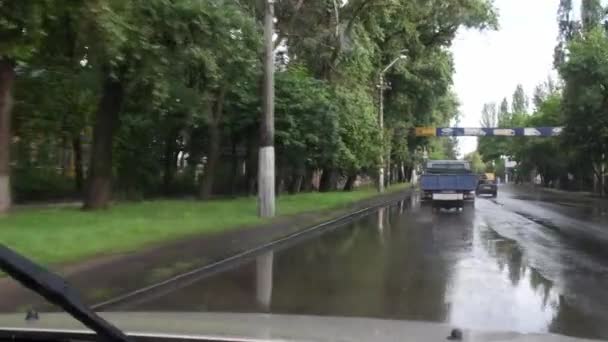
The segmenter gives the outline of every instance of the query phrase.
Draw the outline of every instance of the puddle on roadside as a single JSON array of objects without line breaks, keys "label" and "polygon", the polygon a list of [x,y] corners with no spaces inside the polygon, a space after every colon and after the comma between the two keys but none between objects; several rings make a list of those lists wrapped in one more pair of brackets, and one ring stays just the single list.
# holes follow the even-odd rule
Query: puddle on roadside
[{"label": "puddle on roadside", "polygon": [[525,255],[516,242],[502,237],[489,228],[479,225],[475,231],[473,239],[473,248],[470,256],[459,261],[450,288],[449,300],[451,307],[450,322],[456,325],[477,329],[504,330],[505,325],[511,326],[511,330],[522,332],[548,332],[559,307],[559,293],[554,289],[553,284],[534,269],[528,266]]},{"label": "puddle on roadside", "polygon": [[[459,213],[434,213],[418,204],[407,201],[396,206],[386,208],[285,250],[261,256],[252,262],[193,284],[178,291],[130,306],[124,305],[121,310],[154,311],[197,311],[262,312],[313,315],[352,316],[405,320],[445,322],[464,328],[469,328],[532,332],[552,331],[586,337],[608,337],[602,317],[585,315],[560,294],[556,286],[529,265],[525,252],[517,242],[500,236],[477,217],[475,208]],[[577,322],[586,319],[584,332],[577,326]],[[577,296],[594,296],[590,293],[581,293]]]}]

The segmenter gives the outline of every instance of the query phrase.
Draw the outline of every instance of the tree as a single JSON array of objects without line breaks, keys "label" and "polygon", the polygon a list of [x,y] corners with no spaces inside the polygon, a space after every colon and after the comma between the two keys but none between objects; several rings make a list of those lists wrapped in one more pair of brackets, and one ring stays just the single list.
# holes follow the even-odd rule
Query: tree
[{"label": "tree", "polygon": [[[546,186],[553,185],[561,179],[567,179],[567,173],[568,155],[559,138],[545,138],[527,137],[525,138],[516,140],[513,145],[513,157],[519,164],[519,169],[520,177],[524,177],[534,171],[541,176],[542,183]],[[542,100],[534,113],[526,118],[524,125],[533,126],[561,126],[564,122],[561,106],[561,96],[557,91],[546,95]]]},{"label": "tree", "polygon": [[602,195],[605,191],[603,169],[606,162],[606,154],[608,150],[608,105],[608,95],[605,90],[608,84],[608,58],[608,40],[605,32],[601,29],[597,28],[590,31],[580,38],[574,40],[568,45],[569,57],[560,69],[560,73],[564,80],[563,107],[566,125],[564,138],[567,143],[574,146],[592,162],[593,170],[598,180],[598,190]]},{"label": "tree", "polygon": [[536,109],[537,108],[543,103],[543,102],[546,96],[545,90],[543,86],[541,85],[537,85],[534,90],[533,99],[533,103]]},{"label": "tree", "polygon": [[[453,65],[451,56],[447,49],[460,26],[483,29],[496,27],[496,16],[490,1],[474,0],[446,4],[441,1],[382,1],[376,2],[367,0],[349,1],[337,6],[335,1],[285,1],[280,9],[277,24],[280,36],[288,46],[290,57],[306,64],[314,76],[329,81],[330,86],[366,87],[367,97],[376,93],[379,71],[400,54],[406,54],[409,58],[389,71],[385,78],[392,87],[385,92],[386,122],[384,135],[385,161],[391,159],[396,151],[400,151],[398,163],[406,164],[402,157],[414,158],[416,148],[429,142],[422,140],[410,140],[402,131],[417,124],[446,123],[456,115],[456,111],[440,113],[437,109],[444,98],[450,98],[448,90],[452,81]],[[335,178],[335,165],[328,164],[324,168],[322,184],[327,184],[326,180]],[[409,153],[404,153],[404,145]],[[390,170],[394,166],[386,166]]]},{"label": "tree", "polygon": [[16,68],[19,64],[24,63],[36,53],[39,42],[43,35],[42,25],[44,14],[48,8],[46,1],[3,1],[0,5],[0,9],[3,14],[3,18],[0,22],[0,33],[2,40],[0,47],[0,213],[5,213],[11,207],[10,180],[10,166],[11,116],[13,104],[13,97],[16,74]]},{"label": "tree", "polygon": [[581,16],[582,26],[585,31],[589,31],[597,28],[600,24],[605,15],[604,8],[602,7],[601,0],[582,0],[581,5]]},{"label": "tree", "polygon": [[168,75],[175,72],[183,74],[187,86],[197,89],[203,102],[197,109],[205,115],[210,139],[207,151],[207,167],[201,189],[201,196],[207,197],[212,188],[216,162],[220,148],[220,125],[223,115],[223,105],[234,76],[242,72],[242,65],[251,66],[255,61],[245,54],[233,53],[238,49],[243,52],[255,50],[258,46],[250,47],[259,39],[250,40],[253,29],[253,19],[245,15],[234,5],[216,6],[212,4],[195,2],[175,3],[158,2],[146,3],[136,1],[128,4],[109,2],[105,6],[93,7],[88,11],[91,30],[91,59],[99,64],[103,81],[102,92],[95,121],[88,189],[84,208],[94,209],[107,206],[111,196],[112,160],[112,143],[122,109],[131,99],[131,93],[149,97],[154,101],[149,104],[153,109],[166,99],[170,85],[162,80],[172,79]]},{"label": "tree", "polygon": [[[510,125],[511,119],[511,114],[508,110],[508,102],[504,98],[497,113],[496,103],[485,103],[482,109],[482,118],[481,123],[482,127],[504,127]],[[503,137],[478,137],[478,150],[484,161],[485,162],[499,160],[504,155],[508,155],[508,145]]]},{"label": "tree", "polygon": [[112,188],[112,162],[113,138],[119,122],[119,114],[122,108],[129,77],[135,77],[139,70],[135,70],[133,63],[143,61],[142,56],[147,55],[145,51],[139,50],[150,42],[150,31],[143,31],[149,27],[141,13],[137,13],[137,5],[134,1],[128,5],[121,5],[115,2],[102,0],[85,8],[85,24],[89,29],[87,36],[87,44],[91,46],[91,62],[99,65],[101,84],[101,95],[97,106],[93,128],[93,139],[87,187],[84,204],[84,209],[97,209],[107,207],[111,198]]},{"label": "tree", "polygon": [[[381,146],[385,146],[388,150],[389,143],[379,144],[382,137],[377,134],[378,130],[377,113],[374,107],[373,98],[366,94],[364,89],[357,88],[336,87],[334,95],[338,101],[339,143],[335,161],[335,167],[340,173],[347,177],[346,190],[352,190],[357,174],[363,171],[376,168],[380,152],[389,155],[390,151],[382,151]],[[390,140],[390,132],[383,137]]]},{"label": "tree", "polygon": [[577,36],[580,30],[580,23],[572,19],[572,12],[573,8],[572,4],[572,0],[560,0],[557,13],[558,21],[558,43],[554,51],[554,67],[558,67],[565,62],[566,56],[565,50],[568,43]]},{"label": "tree", "polygon": [[285,183],[291,193],[297,193],[304,187],[309,186],[312,180],[305,178],[308,170],[317,168],[333,158],[339,147],[339,128],[337,115],[327,83],[312,77],[304,67],[292,64],[286,71],[277,74],[276,130],[277,164],[278,184]]},{"label": "tree", "polygon": [[537,85],[534,92],[533,101],[536,111],[541,107],[547,98],[557,93],[558,88],[554,80],[549,76],[545,82]]},{"label": "tree", "polygon": [[510,112],[509,108],[509,104],[507,98],[503,98],[499,107],[498,114],[499,117],[503,117],[508,116]]},{"label": "tree", "polygon": [[[214,23],[206,34],[196,39],[197,50],[202,51],[207,47],[213,53],[206,54],[204,58],[194,60],[195,66],[197,62],[199,70],[207,68],[206,73],[201,75],[204,89],[203,94],[206,107],[203,112],[206,114],[205,123],[208,128],[207,133],[209,138],[206,153],[207,158],[199,195],[203,199],[208,199],[212,194],[215,181],[215,175],[221,151],[222,126],[230,119],[226,117],[225,107],[227,97],[236,95],[231,93],[234,89],[233,85],[239,81],[252,77],[255,73],[252,68],[260,66],[256,55],[261,42],[257,32],[255,22],[237,7],[226,4],[221,9],[211,5],[207,11],[210,23]],[[274,138],[268,136],[269,141],[265,142],[263,146],[270,142],[274,143]],[[214,69],[208,68],[211,61]]]},{"label": "tree", "polygon": [[[261,35],[259,1],[159,1],[78,0],[57,4],[41,0],[2,3],[2,10],[11,19],[0,24],[5,37],[2,47],[3,60],[10,61],[5,85],[15,78],[12,156],[10,163],[16,182],[17,199],[44,198],[43,193],[78,195],[83,185],[83,173],[88,172],[84,193],[85,209],[105,208],[113,197],[134,199],[162,195],[195,195],[205,199],[215,194],[255,193],[257,185],[258,146],[265,143],[256,133],[260,123]],[[447,125],[458,119],[458,100],[451,90],[454,69],[449,47],[460,27],[481,29],[496,28],[496,14],[490,0],[464,0],[459,2],[386,0],[318,1],[288,0],[275,2],[277,37],[275,41],[276,101],[276,164],[278,192],[310,190],[320,174],[320,190],[352,189],[360,175],[372,176],[382,158],[392,181],[405,181],[427,147],[446,158],[456,157],[454,139],[430,140],[409,135],[411,127],[419,125]],[[402,53],[408,57],[386,73],[385,128],[380,132],[377,120],[378,72]],[[38,183],[45,191],[31,191],[21,185]]]},{"label": "tree", "polygon": [[477,150],[465,155],[465,160],[469,161],[469,162],[471,166],[471,170],[475,173],[480,174],[485,172],[486,168],[486,166],[481,157],[481,156]]},{"label": "tree", "polygon": [[493,127],[497,127],[498,121],[498,117],[496,111],[496,107],[495,103],[487,103],[483,105],[482,113],[481,126],[490,128]]},{"label": "tree", "polygon": [[527,113],[528,109],[528,99],[526,95],[522,85],[518,84],[513,94],[512,103],[512,110],[513,114],[522,114]]}]

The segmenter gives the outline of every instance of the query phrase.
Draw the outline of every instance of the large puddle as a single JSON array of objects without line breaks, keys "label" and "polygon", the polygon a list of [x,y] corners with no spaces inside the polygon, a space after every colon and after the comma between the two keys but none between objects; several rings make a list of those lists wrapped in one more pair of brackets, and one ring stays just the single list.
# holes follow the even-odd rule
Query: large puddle
[{"label": "large puddle", "polygon": [[[517,229],[505,223],[498,229],[491,224],[500,224],[487,219],[499,207],[486,200],[478,201],[477,208],[468,208],[463,212],[432,213],[429,208],[424,208],[414,199],[380,210],[341,228],[329,232],[279,252],[269,252],[240,267],[205,279],[169,294],[122,306],[120,310],[262,312],[314,315],[349,316],[446,322],[458,327],[525,332],[554,332],[583,337],[608,338],[607,311],[587,310],[581,304],[597,296],[606,296],[602,287],[587,286],[589,293],[564,293],[569,287],[557,286],[530,262],[530,256],[535,256],[533,244],[523,245],[514,238],[499,235],[500,229]],[[566,258],[551,262],[567,264]]]}]

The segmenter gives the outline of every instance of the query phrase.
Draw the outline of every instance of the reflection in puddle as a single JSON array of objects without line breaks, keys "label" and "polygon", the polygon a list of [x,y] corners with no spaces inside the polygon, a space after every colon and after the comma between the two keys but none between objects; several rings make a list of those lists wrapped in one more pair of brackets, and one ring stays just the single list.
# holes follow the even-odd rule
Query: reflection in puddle
[{"label": "reflection in puddle", "polygon": [[552,288],[552,283],[544,278],[535,270],[526,266],[525,257],[515,241],[502,238],[493,231],[480,224],[474,229],[472,254],[458,261],[455,266],[455,271],[448,297],[451,305],[450,320],[454,325],[477,329],[503,330],[506,326],[515,331],[530,332],[547,332],[559,306],[559,296]]},{"label": "reflection in puddle", "polygon": [[273,265],[274,253],[271,251],[256,257],[256,298],[261,309],[267,312],[270,308],[272,296],[273,278]]},{"label": "reflection in puddle", "polygon": [[[390,208],[384,208],[363,218],[282,251],[259,256],[252,263],[201,281],[181,290],[146,303],[126,307],[125,310],[264,312],[313,315],[351,316],[443,322],[466,328],[535,332],[555,331],[582,336],[596,335],[599,318],[583,315],[565,302],[555,286],[528,265],[526,254],[515,241],[504,238],[488,227],[473,208],[460,213],[435,213],[408,200]],[[576,323],[584,319],[589,329],[581,331]]]},{"label": "reflection in puddle", "polygon": [[377,223],[378,231],[382,234],[384,230],[384,218],[385,208],[380,208],[377,213],[378,222]]}]

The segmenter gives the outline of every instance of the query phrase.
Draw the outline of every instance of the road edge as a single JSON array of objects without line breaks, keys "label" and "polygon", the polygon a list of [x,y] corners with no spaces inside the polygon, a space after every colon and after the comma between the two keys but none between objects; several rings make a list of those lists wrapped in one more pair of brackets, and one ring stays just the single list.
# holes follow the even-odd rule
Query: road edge
[{"label": "road edge", "polygon": [[[323,220],[305,226],[281,237],[271,239],[254,247],[236,252],[229,256],[173,276],[169,278],[91,305],[92,310],[99,311],[116,308],[127,303],[140,302],[172,292],[217,273],[237,266],[251,260],[257,256],[271,250],[280,250],[288,247],[303,240],[342,226],[379,208],[384,207],[408,198],[414,193],[415,188],[411,186],[402,190],[383,194],[350,203],[344,207],[314,212],[322,214]],[[300,214],[290,215],[282,218],[287,221],[297,221],[299,217],[312,214],[309,212]],[[258,229],[277,222],[273,222],[254,227],[242,228],[245,229]]]}]

